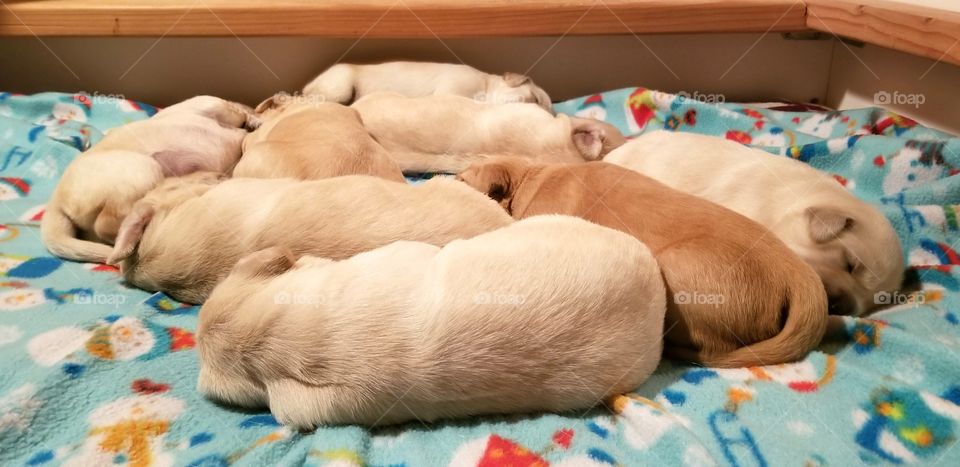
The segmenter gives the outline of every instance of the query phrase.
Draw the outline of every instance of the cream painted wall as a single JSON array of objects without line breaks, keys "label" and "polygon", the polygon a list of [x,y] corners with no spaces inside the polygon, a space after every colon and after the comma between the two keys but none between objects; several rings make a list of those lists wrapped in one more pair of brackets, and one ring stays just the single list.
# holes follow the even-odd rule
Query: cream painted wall
[{"label": "cream painted wall", "polygon": [[724,34],[720,35],[690,35],[555,37],[439,40],[337,40],[314,38],[166,38],[43,38],[48,49],[35,38],[0,38],[0,56],[17,59],[5,62],[19,64],[0,71],[0,90],[28,93],[44,91],[80,91],[118,94],[162,106],[201,92],[254,104],[277,90],[295,91],[326,66],[338,61],[374,61],[400,58],[462,62],[493,72],[526,71],[557,100],[620,87],[641,85],[662,90],[725,94],[726,100],[758,100],[781,97],[799,101],[826,98],[831,41],[787,41],[777,34]]},{"label": "cream painted wall", "polygon": [[877,91],[924,96],[922,105],[892,104],[888,106],[936,128],[960,134],[960,67],[874,46],[857,47],[832,40],[787,40],[777,34],[721,34],[717,35],[685,35],[557,37],[439,40],[343,40],[312,38],[134,38],[44,38],[44,44],[33,38],[0,38],[0,56],[12,58],[0,73],[0,90],[26,93],[56,91],[116,94],[164,106],[188,96],[205,93],[254,104],[277,90],[295,91],[322,69],[337,61],[374,61],[400,58],[464,62],[492,72],[514,71],[527,72],[557,100],[620,87],[641,85],[661,90],[725,94],[725,99],[745,101],[784,98],[797,101],[818,100],[836,108],[853,108],[873,105]]},{"label": "cream painted wall", "polygon": [[[919,121],[929,126],[960,135],[960,67],[876,46],[848,47],[838,45],[834,48],[828,94],[826,102],[829,106],[844,109],[871,106],[880,104]],[[882,102],[889,95],[889,103]]]}]

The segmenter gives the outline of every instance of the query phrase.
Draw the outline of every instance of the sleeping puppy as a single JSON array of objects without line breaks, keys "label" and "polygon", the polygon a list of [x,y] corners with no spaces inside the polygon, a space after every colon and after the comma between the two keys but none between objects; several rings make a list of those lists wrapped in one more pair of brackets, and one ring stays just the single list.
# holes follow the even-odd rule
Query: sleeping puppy
[{"label": "sleeping puppy", "polygon": [[352,105],[360,114],[370,134],[390,152],[404,172],[458,172],[490,155],[505,155],[536,159],[548,162],[579,162],[597,160],[626,141],[622,134],[614,126],[598,120],[551,114],[531,104],[520,103],[489,105],[459,96],[441,95],[411,98],[395,93],[375,93],[362,98]]},{"label": "sleeping puppy", "polygon": [[425,62],[396,61],[370,65],[336,64],[322,73],[304,87],[303,94],[323,96],[327,101],[348,104],[368,94],[383,91],[395,92],[405,96],[416,97],[444,94],[461,96],[488,103],[502,103],[523,102],[535,104],[552,113],[552,105],[549,96],[527,76],[508,72],[501,76],[486,73],[467,65]]},{"label": "sleeping puppy", "polygon": [[603,162],[546,165],[510,158],[475,166],[458,177],[500,203],[515,219],[549,213],[573,215],[632,234],[649,246],[660,265],[667,286],[666,355],[715,367],[738,367],[784,363],[800,359],[819,343],[827,327],[827,305],[825,292],[815,272],[762,226],[736,213],[702,199],[672,189],[636,172]]},{"label": "sleeping puppy", "polygon": [[202,170],[229,173],[240,156],[242,141],[247,132],[244,128],[253,128],[258,122],[249,108],[211,96],[198,96],[166,108],[148,119],[127,124],[108,132],[100,142],[77,157],[67,168],[47,204],[41,223],[41,233],[44,244],[55,255],[76,261],[102,262],[107,259],[121,222],[136,201],[167,177],[183,175]]},{"label": "sleeping puppy", "polygon": [[372,138],[364,127],[359,115],[354,109],[335,103],[325,103],[309,96],[293,96],[280,93],[266,100],[257,107],[256,112],[264,123],[255,131],[246,136],[243,143],[243,155],[233,172],[234,177],[318,179],[344,175],[370,175],[397,181],[404,181],[401,171],[383,147]]},{"label": "sleeping puppy", "polygon": [[831,314],[863,314],[884,301],[874,299],[878,293],[897,291],[903,279],[904,263],[900,242],[889,221],[873,206],[857,198],[828,175],[792,158],[777,156],[720,138],[686,133],[653,132],[639,137],[609,155],[605,160],[637,171],[677,189],[705,198],[750,218],[767,227],[820,274],[828,294]]},{"label": "sleeping puppy", "polygon": [[284,246],[298,255],[313,255],[338,260],[400,240],[416,240],[440,246],[456,239],[469,237],[510,224],[512,220],[495,202],[454,180],[437,178],[415,186],[367,176],[345,176],[315,181],[298,181],[290,179],[233,179],[212,186],[202,181],[169,180],[140,200],[124,220],[109,262],[114,265],[122,260],[121,270],[127,282],[149,291],[164,291],[178,300],[190,303],[202,303],[212,289],[242,256],[269,246]]},{"label": "sleeping puppy", "polygon": [[201,367],[197,389],[207,396],[223,402],[250,407],[268,407],[279,422],[303,431],[330,424],[384,425],[413,420],[423,421],[488,414],[587,409],[608,397],[633,390],[649,377],[661,359],[665,293],[657,264],[646,247],[629,235],[568,216],[539,216],[466,240],[455,241],[442,248],[419,242],[399,241],[342,261],[305,256],[295,262],[290,252],[274,246],[242,258],[201,308],[197,338]]}]

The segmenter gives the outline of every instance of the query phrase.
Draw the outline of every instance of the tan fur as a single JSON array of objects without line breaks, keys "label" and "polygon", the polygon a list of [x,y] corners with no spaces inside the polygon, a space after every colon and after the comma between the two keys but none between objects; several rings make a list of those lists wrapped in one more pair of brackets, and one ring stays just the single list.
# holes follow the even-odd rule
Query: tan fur
[{"label": "tan fur", "polygon": [[233,179],[224,182],[195,197],[166,202],[170,194],[159,188],[142,199],[135,210],[138,215],[127,216],[121,229],[125,241],[116,245],[110,263],[123,261],[121,269],[128,283],[153,291],[164,291],[180,301],[201,303],[237,260],[248,253],[274,245],[283,245],[298,255],[310,254],[335,259],[341,259],[400,240],[415,240],[440,245],[459,238],[467,238],[512,223],[511,217],[486,197],[454,180],[437,178],[416,186],[365,176],[345,176],[316,181],[297,181],[290,179]]},{"label": "tan fur", "polygon": [[204,395],[224,402],[253,407],[269,406],[279,422],[302,430],[330,424],[384,425],[412,420],[428,421],[485,414],[586,409],[608,397],[635,389],[653,372],[661,357],[665,291],[656,263],[646,246],[626,234],[568,216],[539,216],[466,240],[459,240],[440,248],[424,243],[401,241],[340,261],[305,256],[294,264],[291,253],[280,248],[267,249],[243,258],[201,307],[197,337],[201,365],[198,387]]},{"label": "tan fur", "polygon": [[487,105],[461,96],[441,95],[413,98],[394,93],[381,92],[365,96],[351,106],[359,112],[368,131],[389,151],[404,172],[458,172],[490,155],[507,155],[549,162],[580,162],[599,159],[626,141],[623,135],[612,125],[597,120],[551,114],[532,104],[518,103]]},{"label": "tan fur", "polygon": [[404,181],[400,169],[382,146],[373,139],[364,127],[359,115],[354,109],[335,103],[314,102],[303,96],[293,96],[277,94],[257,107],[264,124],[245,137],[243,156],[232,174],[237,177],[319,179],[343,175],[370,175],[397,181]]},{"label": "tan fur", "polygon": [[499,201],[517,219],[548,213],[575,215],[632,234],[648,245],[660,264],[668,290],[666,355],[719,367],[734,367],[783,363],[800,359],[819,343],[827,325],[826,295],[814,271],[762,226],[720,206],[673,189],[633,171],[603,162],[545,165],[510,158],[472,168],[459,176],[464,181]]},{"label": "tan fur", "polygon": [[829,296],[831,314],[863,314],[883,302],[874,298],[879,293],[894,293],[901,286],[904,270],[904,259],[899,239],[889,221],[879,210],[856,197],[827,174],[797,160],[774,155],[717,137],[685,133],[653,132],[638,137],[609,155],[605,160],[642,173],[676,189],[707,199],[752,219],[769,228],[820,275]]},{"label": "tan fur", "polygon": [[549,96],[528,77],[514,73],[499,75],[488,74],[467,65],[423,62],[396,61],[370,65],[336,64],[322,73],[304,87],[303,94],[321,96],[331,102],[348,104],[369,94],[383,91],[394,92],[411,97],[418,97],[434,95],[457,95],[488,103],[500,103],[523,102],[535,104],[552,113],[552,106]]},{"label": "tan fur", "polygon": [[241,127],[252,127],[257,124],[249,108],[211,96],[198,96],[164,109],[149,119],[128,124],[110,131],[99,143],[76,158],[67,168],[47,204],[41,224],[42,241],[54,255],[73,260],[103,263],[107,258],[121,222],[136,201],[170,175],[181,175],[198,170],[229,172],[239,157],[241,143],[246,131]]}]

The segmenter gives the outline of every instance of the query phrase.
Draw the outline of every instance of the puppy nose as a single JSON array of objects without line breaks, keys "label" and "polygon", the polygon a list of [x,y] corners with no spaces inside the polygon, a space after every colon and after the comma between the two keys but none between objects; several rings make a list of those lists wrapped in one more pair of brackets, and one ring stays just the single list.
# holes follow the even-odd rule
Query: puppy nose
[{"label": "puppy nose", "polygon": [[849,315],[854,313],[856,309],[856,305],[853,299],[848,294],[842,293],[828,295],[828,305],[829,303],[828,311],[830,315]]}]

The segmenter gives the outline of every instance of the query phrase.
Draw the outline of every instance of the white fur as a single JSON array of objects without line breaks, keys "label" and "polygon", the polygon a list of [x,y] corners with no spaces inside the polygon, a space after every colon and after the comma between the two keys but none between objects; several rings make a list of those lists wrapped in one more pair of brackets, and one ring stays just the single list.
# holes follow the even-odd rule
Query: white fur
[{"label": "white fur", "polygon": [[139,202],[124,222],[110,262],[124,260],[121,267],[127,281],[146,290],[161,290],[182,301],[201,304],[215,284],[225,277],[237,260],[247,254],[274,245],[286,246],[299,255],[306,254],[341,259],[400,240],[416,240],[441,245],[459,238],[466,238],[510,224],[513,220],[493,201],[462,183],[449,179],[437,178],[416,186],[365,176],[345,176],[316,181],[297,181],[290,179],[231,179],[213,187],[205,181],[193,183],[170,179]]},{"label": "white fur", "polygon": [[521,102],[534,103],[551,112],[552,108],[549,96],[526,76],[513,73],[494,75],[483,72],[467,65],[440,63],[397,61],[371,65],[336,64],[322,73],[304,87],[303,94],[323,96],[328,101],[347,104],[371,93],[386,91],[394,92],[411,97],[416,97],[445,94],[462,96],[488,103],[502,103]]},{"label": "white fur", "polygon": [[[895,291],[901,284],[904,268],[902,252],[898,237],[889,222],[875,207],[858,199],[830,176],[796,160],[771,154],[720,138],[687,133],[672,133],[659,131],[642,135],[609,154],[604,160],[640,172],[672,187],[707,199],[748,217],[768,228],[818,272],[831,299],[831,313],[861,314],[876,306],[874,295],[881,291]],[[847,271],[848,266],[854,266],[853,275]],[[813,233],[827,238],[817,240]]]},{"label": "white fur", "polygon": [[41,225],[42,238],[45,245],[52,253],[68,259],[103,263],[109,254],[120,224],[134,203],[168,176],[187,174],[199,170],[229,172],[240,156],[241,144],[246,132],[242,127],[256,125],[250,110],[234,103],[210,96],[198,96],[164,109],[149,119],[131,123],[112,130],[96,145],[76,158],[66,169],[47,206]]},{"label": "white fur", "polygon": [[[494,155],[510,155],[540,160],[546,162],[581,162],[599,159],[626,140],[615,127],[602,121],[559,115],[555,116],[532,104],[520,103],[488,105],[463,97],[451,95],[441,95],[413,98],[390,92],[382,92],[365,96],[352,105],[360,114],[365,126],[372,136],[390,152],[404,171],[439,171],[458,172],[464,170],[479,158]],[[419,159],[415,155],[428,156]]]},{"label": "white fur", "polygon": [[375,425],[483,414],[584,409],[601,402],[605,397],[633,390],[652,373],[660,359],[666,293],[657,265],[648,248],[630,235],[567,216],[537,216],[471,239],[455,241],[442,248],[418,242],[399,242],[340,261],[302,258],[293,265],[281,248],[266,249],[244,258],[201,308],[198,337],[201,366],[198,387],[207,396],[230,403],[256,407],[267,405],[280,422],[302,430],[329,424],[357,423]]}]

